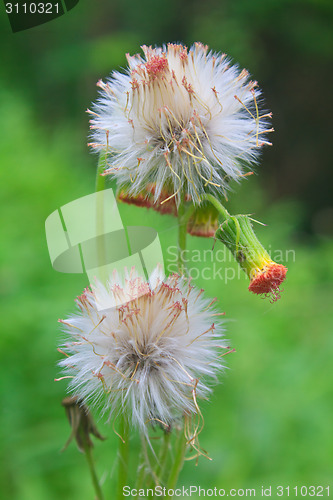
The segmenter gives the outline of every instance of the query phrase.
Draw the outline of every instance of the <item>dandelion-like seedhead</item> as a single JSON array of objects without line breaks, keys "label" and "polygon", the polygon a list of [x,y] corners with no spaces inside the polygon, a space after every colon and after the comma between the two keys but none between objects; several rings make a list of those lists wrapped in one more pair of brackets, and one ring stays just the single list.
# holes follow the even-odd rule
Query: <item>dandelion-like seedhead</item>
[{"label": "dandelion-like seedhead", "polygon": [[215,299],[211,300],[204,297],[203,290],[198,290],[185,278],[174,274],[165,280],[157,269],[151,276],[148,283],[132,270],[122,284],[117,274],[113,275],[106,288],[98,282],[76,299],[79,314],[61,321],[68,339],[60,351],[67,356],[60,363],[65,372],[65,376],[71,379],[70,390],[83,401],[99,404],[112,420],[125,410],[134,425],[147,432],[146,424],[158,422],[166,426],[172,425],[181,417],[201,416],[196,398],[206,398],[210,391],[206,381],[216,380],[217,371],[223,368],[222,356],[229,351],[222,337],[221,314],[214,310]]},{"label": "dandelion-like seedhead", "polygon": [[260,92],[255,81],[250,81],[248,72],[232,65],[226,55],[214,53],[200,43],[196,43],[188,50],[183,45],[169,44],[160,48],[142,47],[144,55],[127,56],[129,68],[125,74],[114,72],[106,82],[98,81],[101,92],[99,100],[91,112],[92,147],[99,152],[105,152],[107,163],[105,173],[113,175],[121,189],[124,185],[132,196],[144,192],[147,184],[152,183],[156,186],[154,195],[157,202],[165,191],[171,193],[165,200],[174,197],[178,204],[182,194],[188,194],[196,204],[200,202],[202,193],[216,194],[224,191],[231,179],[239,180],[244,174],[244,165],[255,165],[261,145],[268,144],[266,133],[271,131],[266,123],[271,113],[261,113],[258,100]]}]

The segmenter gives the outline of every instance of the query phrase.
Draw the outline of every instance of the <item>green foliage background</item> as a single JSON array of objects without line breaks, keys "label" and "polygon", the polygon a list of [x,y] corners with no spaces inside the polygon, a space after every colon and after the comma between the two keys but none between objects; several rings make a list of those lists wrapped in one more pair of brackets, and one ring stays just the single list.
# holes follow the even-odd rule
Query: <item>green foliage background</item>
[{"label": "green foliage background", "polygon": [[[66,392],[66,382],[53,383],[58,373],[56,348],[61,338],[57,320],[73,311],[75,297],[87,285],[85,276],[56,273],[50,265],[43,227],[46,217],[60,206],[93,191],[96,159],[87,149],[88,118],[84,111],[96,97],[95,82],[113,70],[125,66],[125,52],[136,53],[140,45],[179,41],[189,45],[198,39],[216,50],[226,52],[254,75],[264,92],[268,107],[273,110],[274,147],[265,151],[258,172],[230,195],[229,211],[251,213],[268,225],[257,229],[259,237],[269,248],[295,252],[295,259],[288,259],[288,277],[281,300],[273,305],[248,293],[245,276],[232,280],[196,280],[212,296],[217,296],[227,319],[227,335],[237,352],[227,357],[229,369],[215,389],[210,402],[202,406],[206,423],[200,442],[214,460],[186,464],[179,484],[226,488],[259,488],[263,485],[330,485],[332,489],[333,447],[332,419],[333,407],[332,263],[333,241],[332,170],[330,149],[330,89],[332,78],[332,2],[324,0],[239,0],[175,1],[132,0],[92,2],[81,0],[76,8],[58,20],[12,35],[2,4],[0,17],[2,57],[0,74],[1,129],[0,140],[1,166],[1,349],[0,374],[1,498],[22,500],[93,499],[93,493],[83,458],[72,444],[64,454],[59,453],[70,431],[60,403]],[[98,471],[103,480],[108,499],[113,497],[117,438],[111,428],[100,422],[100,430],[109,438],[95,447]],[[163,247],[176,244],[174,219],[122,205],[123,220],[132,225],[146,223],[159,228]],[[237,265],[216,261],[190,264],[194,268],[233,267]],[[211,242],[189,237],[189,248],[211,249]]]}]

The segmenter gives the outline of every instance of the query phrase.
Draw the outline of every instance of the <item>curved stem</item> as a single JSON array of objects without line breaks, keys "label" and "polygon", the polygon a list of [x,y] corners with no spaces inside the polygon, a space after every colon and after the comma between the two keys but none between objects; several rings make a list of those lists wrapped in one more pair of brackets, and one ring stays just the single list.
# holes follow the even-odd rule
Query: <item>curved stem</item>
[{"label": "curved stem", "polygon": [[226,209],[214,196],[209,194],[202,195],[202,200],[204,200],[208,201],[217,209],[219,213],[225,220],[230,217],[230,215],[228,211]]},{"label": "curved stem", "polygon": [[117,500],[123,500],[123,489],[127,482],[128,473],[129,451],[129,424],[126,415],[122,413],[119,432],[121,439],[119,440],[118,455],[118,475]]},{"label": "curved stem", "polygon": [[95,492],[97,500],[102,500],[104,499],[102,491],[99,482],[96,472],[95,467],[94,461],[91,449],[91,446],[88,445],[85,440],[83,440],[84,446],[84,450],[87,461],[89,468],[91,477]]}]

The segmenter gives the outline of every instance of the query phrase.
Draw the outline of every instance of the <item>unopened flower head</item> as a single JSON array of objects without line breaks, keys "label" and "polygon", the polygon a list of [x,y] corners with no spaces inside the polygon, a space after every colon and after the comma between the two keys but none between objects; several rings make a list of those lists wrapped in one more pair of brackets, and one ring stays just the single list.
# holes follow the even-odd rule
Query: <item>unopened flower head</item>
[{"label": "unopened flower head", "polygon": [[[158,200],[155,196],[156,190],[156,183],[148,183],[144,190],[135,195],[130,195],[129,192],[130,187],[125,187],[125,186],[118,190],[117,195],[117,200],[126,203],[138,206],[152,209],[162,214],[172,215],[177,217],[178,213],[176,201],[165,188],[162,189]],[[191,201],[190,197],[186,196],[184,201]]]},{"label": "unopened flower head", "polygon": [[287,268],[281,264],[278,264],[270,259],[263,259],[259,267],[252,270],[251,281],[248,290],[255,294],[269,296],[272,302],[274,302],[280,298],[280,293],[281,291],[280,286],[285,279],[286,278]]},{"label": "unopened flower head", "polygon": [[213,205],[208,202],[205,202],[198,207],[190,219],[187,226],[187,232],[193,236],[197,236],[209,238],[214,236],[218,227],[218,216],[219,214],[217,210]]},{"label": "unopened flower head", "polygon": [[158,48],[142,46],[144,55],[127,56],[129,68],[125,74],[114,72],[106,82],[98,82],[101,92],[100,98],[91,112],[92,147],[99,152],[105,152],[106,164],[105,174],[111,174],[117,179],[118,187],[129,186],[129,194],[136,195],[143,191],[148,183],[156,183],[155,201],[159,199],[163,190],[171,193],[178,203],[183,194],[190,195],[194,203],[200,203],[202,194],[209,192],[213,194],[224,192],[230,179],[238,180],[245,175],[244,166],[255,165],[261,145],[268,144],[266,133],[271,131],[266,123],[271,113],[261,113],[259,100],[260,92],[255,81],[250,81],[248,72],[232,65],[226,55],[210,52],[206,46],[196,42],[188,51],[185,46],[172,44]]},{"label": "unopened flower head", "polygon": [[254,233],[250,217],[246,215],[237,215],[235,216],[229,216],[220,226],[216,233],[216,238],[223,242],[232,253],[242,269],[245,271],[250,279],[249,291],[255,294],[270,298],[271,302],[277,301],[280,297],[281,290],[280,287],[286,277],[287,269],[286,267],[273,261]]},{"label": "unopened flower head", "polygon": [[[171,198],[168,192],[163,189],[158,200],[154,202],[154,196],[156,188],[156,184],[148,184],[145,190],[136,195],[129,196],[127,189],[120,189],[117,194],[117,199],[118,201],[149,209],[152,209],[162,214],[166,214],[178,217],[178,209],[176,203],[175,198]],[[199,205],[201,206],[196,207],[193,214],[189,219],[187,226],[187,232],[193,236],[206,237],[213,237],[218,227],[218,211],[210,202],[204,202]],[[183,201],[191,203],[191,198],[187,195]],[[163,200],[168,200],[164,202]]]},{"label": "unopened flower head", "polygon": [[167,427],[183,416],[188,417],[200,415],[197,399],[207,397],[210,391],[206,380],[215,380],[217,371],[223,367],[221,360],[228,348],[222,338],[221,313],[217,313],[214,308],[215,299],[211,300],[204,297],[203,290],[198,290],[187,280],[175,274],[164,280],[157,269],[151,276],[149,282],[136,275],[132,269],[122,285],[118,275],[114,275],[105,288],[101,283],[97,283],[77,298],[79,314],[62,321],[68,339],[61,350],[67,357],[59,363],[65,370],[65,376],[71,379],[70,390],[82,400],[100,405],[112,420],[125,410],[133,423],[146,432],[146,424],[157,422]]}]

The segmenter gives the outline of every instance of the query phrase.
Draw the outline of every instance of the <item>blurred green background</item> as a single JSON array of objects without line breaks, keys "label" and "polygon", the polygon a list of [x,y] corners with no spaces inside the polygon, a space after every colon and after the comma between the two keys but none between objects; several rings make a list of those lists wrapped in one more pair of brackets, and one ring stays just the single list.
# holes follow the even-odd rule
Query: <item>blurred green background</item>
[{"label": "blurred green background", "polygon": [[[231,281],[197,279],[197,284],[219,299],[222,310],[226,312],[227,337],[238,352],[228,356],[229,369],[215,389],[211,401],[203,406],[206,425],[201,437],[201,446],[209,451],[213,461],[200,460],[198,468],[192,462],[186,463],[179,484],[226,488],[258,488],[271,485],[330,485],[332,489],[333,451],[333,341],[332,314],[333,292],[333,225],[331,131],[331,97],[333,37],[333,3],[328,0],[237,0],[175,1],[132,0],[91,2],[82,0],[69,14],[41,26],[13,35],[2,3],[0,20],[1,34],[0,98],[1,106],[1,336],[0,386],[1,498],[23,500],[93,499],[93,492],[83,459],[73,444],[63,454],[59,453],[70,432],[61,403],[66,391],[66,382],[53,383],[58,373],[56,348],[61,338],[57,320],[72,312],[75,298],[87,284],[84,275],[57,274],[51,267],[44,234],[44,219],[60,206],[94,191],[96,159],[85,146],[89,120],[84,111],[97,96],[95,81],[126,65],[125,52],[136,53],[141,45],[177,41],[190,45],[198,39],[217,51],[225,52],[258,79],[268,106],[273,112],[273,147],[265,150],[258,172],[231,194],[227,207],[233,212],[252,213],[268,227],[257,227],[257,234],[269,248],[290,251],[286,264],[289,270],[281,300],[274,304],[248,293],[245,275]],[[96,443],[95,456],[108,498],[113,498],[117,437],[101,420],[99,427],[108,440]],[[124,223],[156,225],[164,246],[176,243],[175,220],[128,206],[121,206]],[[211,249],[211,241],[189,238],[189,248]],[[217,261],[190,265],[194,268],[225,266]]]}]

